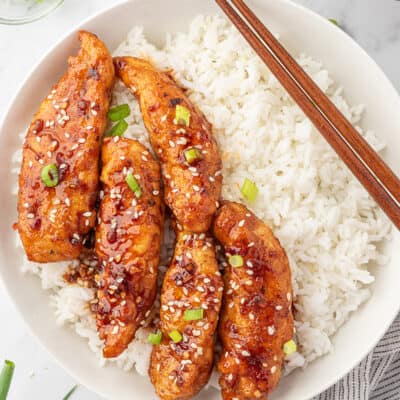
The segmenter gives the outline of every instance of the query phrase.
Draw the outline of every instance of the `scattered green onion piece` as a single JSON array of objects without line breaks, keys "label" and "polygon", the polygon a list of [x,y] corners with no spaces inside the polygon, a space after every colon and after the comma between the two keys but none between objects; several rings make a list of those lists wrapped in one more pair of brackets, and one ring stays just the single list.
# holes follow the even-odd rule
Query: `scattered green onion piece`
[{"label": "scattered green onion piece", "polygon": [[64,396],[63,400],[68,400],[70,398],[77,388],[77,385],[76,385],[72,387],[68,393]]},{"label": "scattered green onion piece", "polygon": [[115,124],[105,135],[107,137],[112,137],[117,136],[121,137],[124,133],[128,127],[128,123],[124,120],[121,120]]},{"label": "scattered green onion piece", "polygon": [[135,177],[130,173],[128,173],[125,180],[129,187],[138,199],[139,198],[142,196],[142,191],[140,186]]},{"label": "scattered green onion piece", "polygon": [[258,189],[255,183],[249,179],[245,178],[245,179],[240,190],[245,199],[251,202],[255,201],[257,197],[258,193]]},{"label": "scattered green onion piece", "polygon": [[203,308],[199,308],[195,309],[189,309],[185,310],[184,315],[184,320],[187,321],[199,320],[203,319],[204,312]]},{"label": "scattered green onion piece", "polygon": [[188,163],[191,164],[198,160],[202,159],[202,155],[199,149],[195,148],[190,148],[186,150],[185,149],[184,154],[185,158]]},{"label": "scattered green onion piece", "polygon": [[112,108],[108,111],[107,116],[110,121],[115,122],[122,120],[130,115],[131,111],[129,105],[127,104],[121,104],[123,105],[119,105]]},{"label": "scattered green onion piece", "polygon": [[178,343],[182,341],[182,337],[181,333],[177,330],[174,330],[169,333],[169,337],[173,340],[174,343]]},{"label": "scattered green onion piece", "polygon": [[190,124],[190,110],[185,107],[180,105],[176,105],[175,115],[175,119],[178,124],[187,126],[188,128]]},{"label": "scattered green onion piece", "polygon": [[15,367],[15,365],[12,361],[6,360],[5,360],[3,368],[0,375],[0,400],[6,400],[9,390],[14,371]]},{"label": "scattered green onion piece", "polygon": [[333,19],[328,19],[330,22],[339,27],[340,27],[340,26],[337,20],[332,18]]},{"label": "scattered green onion piece", "polygon": [[42,168],[41,173],[41,178],[43,183],[48,187],[56,187],[59,182],[59,174],[57,166],[53,163],[46,166]]},{"label": "scattered green onion piece", "polygon": [[244,263],[243,257],[239,255],[234,255],[230,256],[228,261],[231,266],[235,268],[238,267],[242,267]]},{"label": "scattered green onion piece", "polygon": [[148,343],[152,344],[153,345],[159,345],[161,342],[162,336],[162,332],[160,331],[155,332],[157,333],[150,333],[148,336]]},{"label": "scattered green onion piece", "polygon": [[286,355],[289,355],[295,353],[297,350],[297,346],[294,340],[289,340],[288,342],[284,343],[283,350]]}]

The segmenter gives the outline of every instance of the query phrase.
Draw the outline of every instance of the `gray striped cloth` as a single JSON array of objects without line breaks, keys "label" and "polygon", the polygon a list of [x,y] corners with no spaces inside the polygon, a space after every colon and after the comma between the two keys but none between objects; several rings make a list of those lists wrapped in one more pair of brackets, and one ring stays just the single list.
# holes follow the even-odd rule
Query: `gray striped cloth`
[{"label": "gray striped cloth", "polygon": [[388,331],[372,352],[353,370],[340,381],[323,393],[312,400],[400,400],[400,313]]}]

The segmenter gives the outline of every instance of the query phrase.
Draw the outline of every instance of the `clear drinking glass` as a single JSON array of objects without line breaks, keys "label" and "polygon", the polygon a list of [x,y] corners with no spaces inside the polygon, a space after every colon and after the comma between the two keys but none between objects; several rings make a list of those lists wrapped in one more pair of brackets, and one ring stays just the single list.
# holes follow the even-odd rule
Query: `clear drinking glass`
[{"label": "clear drinking glass", "polygon": [[63,3],[63,0],[0,0],[0,24],[6,24],[13,25],[29,23],[45,16]]}]

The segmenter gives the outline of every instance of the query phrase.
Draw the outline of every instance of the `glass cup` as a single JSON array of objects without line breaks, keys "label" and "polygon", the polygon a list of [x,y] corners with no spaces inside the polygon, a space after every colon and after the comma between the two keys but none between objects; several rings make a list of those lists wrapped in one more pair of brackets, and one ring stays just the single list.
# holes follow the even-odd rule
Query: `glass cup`
[{"label": "glass cup", "polygon": [[16,25],[28,23],[40,19],[55,9],[63,3],[63,0],[0,0],[0,24]]}]

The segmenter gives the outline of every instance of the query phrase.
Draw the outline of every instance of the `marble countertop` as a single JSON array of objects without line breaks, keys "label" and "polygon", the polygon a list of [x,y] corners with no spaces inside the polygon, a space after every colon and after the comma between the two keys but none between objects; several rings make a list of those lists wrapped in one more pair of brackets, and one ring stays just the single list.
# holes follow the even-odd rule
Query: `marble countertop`
[{"label": "marble countertop", "polygon": [[[119,1],[120,0],[66,0],[64,6],[43,20],[24,26],[0,26],[0,86],[2,94],[0,98],[0,120],[3,116],[8,103],[31,68],[54,43],[75,25],[88,16]],[[400,92],[400,0],[295,0],[295,1],[312,9],[328,18],[334,18],[379,64]],[[29,398],[47,400],[61,399],[75,383],[52,359],[50,355],[32,338],[27,328],[16,312],[10,300],[5,294],[0,281],[0,312],[2,323],[0,334],[0,365],[5,357],[16,362],[17,368],[8,400],[19,400]],[[99,400],[100,397],[79,386],[72,399]]]}]

